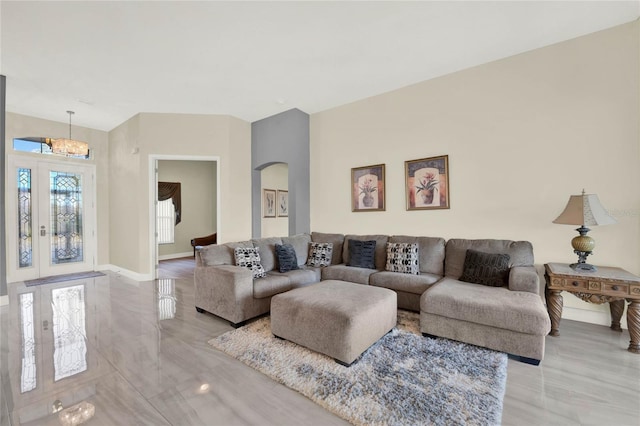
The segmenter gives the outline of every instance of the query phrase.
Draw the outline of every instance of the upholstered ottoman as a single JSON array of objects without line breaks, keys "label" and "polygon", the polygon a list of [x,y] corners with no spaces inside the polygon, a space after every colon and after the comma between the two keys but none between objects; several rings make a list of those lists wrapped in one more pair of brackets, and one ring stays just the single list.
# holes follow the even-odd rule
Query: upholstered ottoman
[{"label": "upholstered ottoman", "polygon": [[396,325],[397,319],[397,304],[396,293],[389,289],[335,280],[327,280],[313,285],[288,291],[274,296],[271,301],[271,323],[272,333],[276,336],[293,342],[332,357],[341,364],[349,366],[367,349]]}]

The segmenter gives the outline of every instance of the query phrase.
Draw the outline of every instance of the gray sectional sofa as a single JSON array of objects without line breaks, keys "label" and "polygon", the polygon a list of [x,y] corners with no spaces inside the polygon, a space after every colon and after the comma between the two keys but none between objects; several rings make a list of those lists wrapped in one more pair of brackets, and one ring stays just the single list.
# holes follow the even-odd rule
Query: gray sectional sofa
[{"label": "gray sectional sofa", "polygon": [[[196,309],[200,312],[206,311],[229,321],[237,327],[247,320],[269,312],[272,297],[277,294],[326,280],[337,280],[387,288],[396,292],[398,308],[420,312],[420,328],[424,335],[443,337],[506,352],[526,362],[537,364],[544,357],[545,337],[550,329],[550,321],[540,295],[540,281],[534,266],[533,250],[530,243],[526,241],[445,239],[433,237],[331,234],[314,232],[290,237],[261,239],[201,247],[196,251],[195,290]],[[491,253],[509,254],[508,286],[492,287],[460,281],[468,249]],[[386,271],[386,247],[388,243],[417,243],[419,256],[419,273],[415,275]],[[375,241],[375,269],[349,266],[348,241],[352,240]],[[250,248],[257,247],[267,276],[254,280],[250,269],[234,265],[234,251],[236,247]],[[306,266],[310,242],[333,243],[331,265],[319,268]],[[282,273],[278,271],[274,244],[291,244],[295,250],[299,269]]]}]

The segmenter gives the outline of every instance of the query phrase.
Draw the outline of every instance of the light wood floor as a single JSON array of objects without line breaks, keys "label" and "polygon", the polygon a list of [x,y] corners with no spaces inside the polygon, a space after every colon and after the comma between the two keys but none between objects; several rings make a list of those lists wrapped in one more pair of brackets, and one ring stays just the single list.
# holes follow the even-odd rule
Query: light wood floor
[{"label": "light wood floor", "polygon": [[[9,284],[10,305],[0,308],[1,424],[59,425],[57,415],[52,413],[53,401],[60,400],[66,408],[84,399],[95,406],[95,416],[86,425],[333,425],[346,423],[304,397],[210,347],[207,340],[232,329],[226,322],[208,314],[197,314],[194,308],[193,260],[188,258],[162,262],[160,279],[153,282],[136,282],[111,273],[104,277],[27,288],[22,284]],[[606,327],[564,320],[560,327],[561,337],[547,337],[546,359],[537,367],[510,360],[502,423],[509,425],[640,425],[640,356],[627,352],[628,332],[617,333]],[[70,286],[82,286],[84,295],[83,316],[74,310],[75,331],[84,335],[84,346],[72,338],[67,346],[54,344],[53,323],[58,307],[52,307],[52,292]],[[22,392],[23,352],[22,330],[30,328],[22,318],[29,317],[28,309],[22,315],[19,302],[25,293],[33,293],[34,362],[24,364],[36,369],[35,383],[25,384],[33,389]],[[81,371],[57,381],[55,374],[71,367]],[[56,346],[69,349],[63,354],[56,353]]]}]

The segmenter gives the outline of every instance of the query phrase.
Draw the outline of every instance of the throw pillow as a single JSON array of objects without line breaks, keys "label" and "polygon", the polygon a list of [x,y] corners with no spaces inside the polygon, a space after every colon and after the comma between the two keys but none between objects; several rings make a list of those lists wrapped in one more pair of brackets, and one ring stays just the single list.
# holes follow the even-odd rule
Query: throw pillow
[{"label": "throw pillow", "polygon": [[419,263],[418,244],[414,243],[387,243],[387,254],[386,269],[387,271],[411,274],[419,274]]},{"label": "throw pillow", "polygon": [[366,268],[371,269],[375,269],[375,256],[376,240],[371,240],[363,241],[350,239],[348,244],[349,256],[349,261],[348,266]]},{"label": "throw pillow", "polygon": [[251,270],[253,275],[254,279],[265,277],[266,273],[263,267],[260,262],[260,256],[258,248],[243,248],[239,247],[234,249],[235,261],[237,266],[245,267]]},{"label": "throw pillow", "polygon": [[487,253],[474,250],[468,249],[466,253],[462,276],[458,279],[461,281],[497,287],[508,285],[510,255],[506,254]]},{"label": "throw pillow", "polygon": [[275,250],[280,272],[282,273],[298,269],[298,265],[296,253],[294,247],[290,244],[275,244]]},{"label": "throw pillow", "polygon": [[317,267],[323,267],[330,266],[332,257],[333,247],[333,243],[323,243],[311,242],[307,264],[308,266]]}]

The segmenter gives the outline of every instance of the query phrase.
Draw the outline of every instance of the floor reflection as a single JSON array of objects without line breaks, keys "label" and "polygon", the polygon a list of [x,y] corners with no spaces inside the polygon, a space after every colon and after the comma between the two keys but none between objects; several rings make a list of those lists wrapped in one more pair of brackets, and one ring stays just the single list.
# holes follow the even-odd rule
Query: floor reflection
[{"label": "floor reflection", "polygon": [[[159,321],[174,318],[176,314],[176,295],[174,279],[140,283],[108,275],[66,282],[27,287],[22,283],[9,284],[9,305],[3,308],[2,352],[7,355],[2,367],[4,398],[13,424],[59,424],[59,411],[85,403],[95,406],[95,419],[115,416],[126,422],[139,407],[134,402],[141,397],[119,373],[119,369],[148,372],[147,378],[154,378],[153,369],[159,365],[160,343]],[[131,406],[116,414],[104,412],[105,403],[102,399]],[[147,407],[153,419],[155,412],[143,398],[140,404]],[[107,421],[107,424],[124,424],[117,421]],[[141,354],[135,347],[147,348]]]},{"label": "floor reflection", "polygon": [[174,319],[176,314],[176,298],[175,279],[158,279],[158,314],[159,320]]},{"label": "floor reflection", "polygon": [[20,316],[20,320],[22,336],[22,358],[21,381],[21,393],[29,392],[36,388],[37,382],[36,374],[37,370],[35,354],[34,306],[34,292],[24,293],[19,295]]},{"label": "floor reflection", "polygon": [[52,290],[53,328],[54,352],[53,358],[54,362],[54,382],[78,374],[87,370],[87,352],[85,318],[85,285],[81,284]]}]

